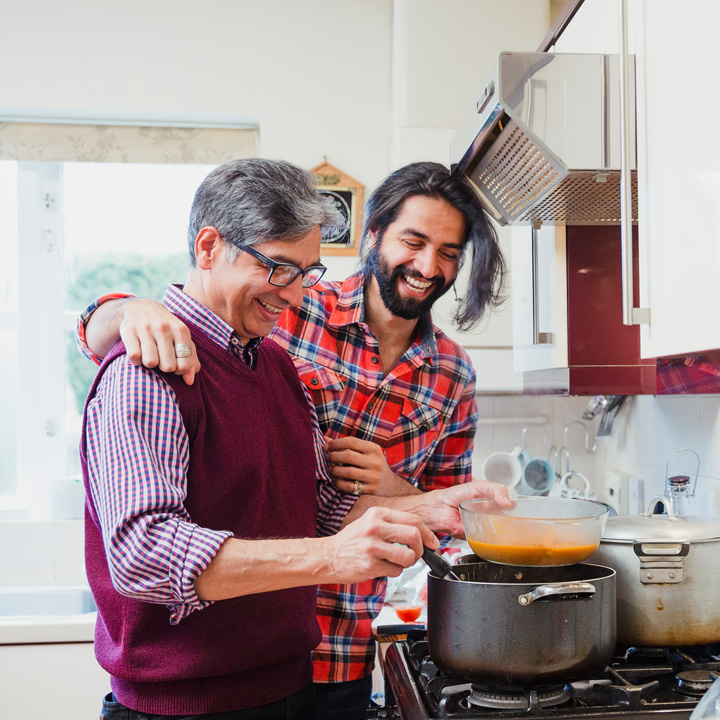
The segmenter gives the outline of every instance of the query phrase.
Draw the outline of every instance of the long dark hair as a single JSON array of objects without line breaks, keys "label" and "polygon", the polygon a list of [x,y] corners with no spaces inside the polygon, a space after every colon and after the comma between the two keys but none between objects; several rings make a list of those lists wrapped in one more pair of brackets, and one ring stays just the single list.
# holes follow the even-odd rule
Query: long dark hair
[{"label": "long dark hair", "polygon": [[372,193],[365,206],[365,219],[362,233],[361,248],[364,270],[368,272],[369,245],[368,236],[372,233],[376,234],[380,243],[385,230],[398,216],[405,201],[414,195],[443,200],[458,210],[465,219],[466,233],[461,262],[465,262],[469,247],[473,251],[467,290],[460,302],[454,318],[460,330],[469,330],[481,319],[488,307],[495,307],[503,301],[502,291],[506,268],[499,246],[496,233],[474,191],[463,177],[453,174],[442,164],[431,162],[418,162],[402,167],[388,176]]}]

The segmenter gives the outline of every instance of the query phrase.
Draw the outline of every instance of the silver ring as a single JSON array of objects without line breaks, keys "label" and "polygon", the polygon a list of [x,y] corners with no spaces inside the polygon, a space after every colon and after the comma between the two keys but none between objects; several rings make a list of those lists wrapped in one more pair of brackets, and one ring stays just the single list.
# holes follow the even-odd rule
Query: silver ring
[{"label": "silver ring", "polygon": [[181,343],[177,343],[175,346],[175,356],[178,358],[184,358],[189,357],[193,354],[190,346],[186,344]]},{"label": "silver ring", "polygon": [[362,493],[362,484],[359,480],[354,480],[355,486],[352,494],[356,496],[360,496]]}]

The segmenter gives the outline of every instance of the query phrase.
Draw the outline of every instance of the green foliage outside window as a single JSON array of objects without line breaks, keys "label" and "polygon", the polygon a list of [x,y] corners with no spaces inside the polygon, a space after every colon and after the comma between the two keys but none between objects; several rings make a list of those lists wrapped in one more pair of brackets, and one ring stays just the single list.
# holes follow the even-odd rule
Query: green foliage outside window
[{"label": "green foliage outside window", "polygon": [[[81,259],[70,270],[73,279],[68,286],[67,308],[84,309],[93,299],[110,292],[126,292],[133,295],[161,300],[168,282],[184,283],[188,269],[187,254],[178,253],[170,255],[92,255],[91,259]],[[67,358],[68,377],[74,396],[78,412],[82,413],[86,397],[97,370],[96,365],[84,357],[77,348],[74,338],[70,337],[68,341]]]}]

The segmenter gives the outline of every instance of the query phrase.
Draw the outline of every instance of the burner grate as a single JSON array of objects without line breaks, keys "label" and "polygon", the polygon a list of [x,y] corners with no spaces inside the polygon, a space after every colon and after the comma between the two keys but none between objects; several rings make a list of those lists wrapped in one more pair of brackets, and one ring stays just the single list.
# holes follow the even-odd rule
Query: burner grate
[{"label": "burner grate", "polygon": [[493,687],[486,683],[472,683],[440,671],[430,658],[425,633],[421,632],[419,636],[390,646],[385,659],[386,695],[398,718],[417,720],[444,718],[455,720],[517,720],[520,716],[539,720],[687,720],[704,692],[703,685],[710,686],[714,674],[720,674],[717,647],[695,648],[618,648],[611,665],[595,677],[562,686],[522,689]]},{"label": "burner grate", "polygon": [[522,710],[536,712],[540,709],[564,704],[570,700],[570,695],[563,686],[525,690],[511,689],[503,689],[484,686],[472,685],[470,693],[463,703],[469,708],[477,707],[486,708],[495,708],[505,710]]}]

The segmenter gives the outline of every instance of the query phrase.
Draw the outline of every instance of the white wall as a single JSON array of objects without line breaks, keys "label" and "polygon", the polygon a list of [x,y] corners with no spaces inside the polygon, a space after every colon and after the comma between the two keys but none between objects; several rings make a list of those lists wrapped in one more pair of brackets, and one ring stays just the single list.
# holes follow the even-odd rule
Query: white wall
[{"label": "white wall", "polygon": [[376,183],[386,171],[388,157],[392,26],[392,3],[388,0],[309,0],[207,0],[203,3],[187,0],[112,0],[95,4],[86,0],[30,0],[22,3],[7,3],[4,9],[4,39],[0,53],[4,70],[2,104],[23,110],[111,119],[115,117],[176,117],[252,119],[260,123],[262,153],[269,157],[282,157],[309,168],[328,156],[329,161],[370,185]]},{"label": "white wall", "polygon": [[[188,0],[134,0],[93,3],[86,0],[29,0],[2,8],[5,31],[0,51],[3,94],[0,116],[155,120],[245,120],[260,123],[260,155],[286,159],[308,168],[326,159],[366,185],[368,194],[390,170],[414,159],[434,159],[448,164],[448,139],[472,103],[495,54],[503,49],[535,49],[548,30],[549,0],[461,0],[451,3],[420,0],[214,0],[201,3]],[[355,258],[329,258],[331,277],[342,277],[355,269]]]},{"label": "white wall", "polygon": [[[717,395],[699,396],[657,397],[651,396],[633,397],[620,412],[612,437],[601,443],[598,449],[597,474],[602,478],[606,469],[619,469],[644,480],[646,505],[652,496],[663,493],[667,467],[671,455],[677,450],[687,448],[699,454],[699,471],[694,512],[699,515],[720,516],[720,399]],[[666,474],[687,474],[695,477],[697,459],[687,452],[674,456]]]},{"label": "white wall", "polygon": [[[652,497],[662,494],[667,475],[687,474],[695,478],[697,458],[689,453],[679,453],[670,460],[675,451],[687,448],[699,455],[699,469],[694,510],[696,514],[720,517],[720,397],[716,395],[667,397],[645,396],[629,397],[618,413],[610,437],[597,439],[597,450],[591,454],[585,453],[583,428],[571,426],[568,432],[568,444],[572,467],[588,477],[594,490],[601,500],[606,472],[616,470],[644,480],[644,511]],[[485,396],[479,398],[480,423],[476,437],[473,466],[477,475],[486,456],[497,450],[509,450],[522,443],[522,429],[533,419],[543,422],[550,444],[560,447],[564,442],[564,429],[571,422],[580,420],[590,397],[557,397]],[[529,428],[526,436],[528,449],[534,457],[543,453],[543,432],[535,428]],[[599,417],[584,422],[588,427],[592,448],[600,421]]]}]

